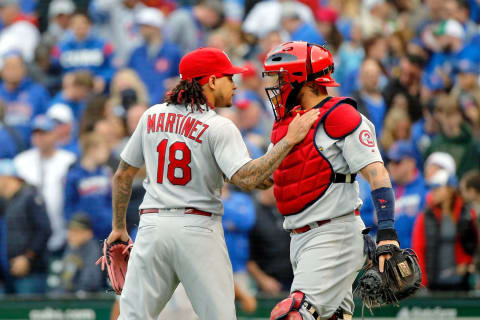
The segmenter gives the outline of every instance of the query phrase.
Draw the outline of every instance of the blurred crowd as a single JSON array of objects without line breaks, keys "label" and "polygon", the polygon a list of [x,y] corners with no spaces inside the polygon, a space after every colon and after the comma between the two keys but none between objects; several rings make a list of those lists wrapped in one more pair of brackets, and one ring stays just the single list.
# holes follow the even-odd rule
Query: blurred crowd
[{"label": "blurred crowd", "polygon": [[[261,75],[263,60],[269,50],[287,40],[302,40],[325,45],[334,54],[335,68],[334,77],[342,86],[328,90],[331,95],[351,96],[357,100],[359,110],[375,124],[377,141],[391,175],[396,196],[395,223],[402,248],[414,248],[421,261],[425,286],[431,290],[480,290],[480,252],[478,243],[480,222],[480,0],[198,0],[0,0],[0,294],[76,293],[104,291],[107,287],[105,276],[94,263],[100,255],[100,243],[112,228],[111,177],[119,162],[119,155],[142,114],[149,106],[160,103],[179,79],[178,64],[183,55],[193,49],[204,46],[217,47],[227,52],[235,64],[245,66],[249,71],[234,78],[238,87],[232,108],[217,111],[238,125],[253,158],[259,157],[267,150],[273,118]],[[289,234],[282,230],[282,218],[277,212],[272,189],[246,194],[226,184],[223,194],[225,213],[223,224],[240,300],[246,311],[255,308],[254,296],[258,293],[277,295],[289,289],[293,277],[289,259]],[[134,185],[127,217],[128,228],[133,238],[138,224],[138,205],[142,200],[144,171],[140,171]],[[374,235],[376,221],[368,183],[359,176],[358,180],[362,201],[361,216]]]}]

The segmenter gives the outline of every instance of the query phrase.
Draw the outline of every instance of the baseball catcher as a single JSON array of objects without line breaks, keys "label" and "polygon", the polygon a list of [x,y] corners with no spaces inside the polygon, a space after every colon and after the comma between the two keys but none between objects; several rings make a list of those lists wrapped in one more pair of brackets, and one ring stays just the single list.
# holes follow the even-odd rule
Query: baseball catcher
[{"label": "baseball catcher", "polygon": [[[382,245],[377,248],[376,255],[372,265],[365,271],[359,280],[359,284],[355,290],[355,294],[362,299],[363,302],[369,309],[383,306],[389,304],[396,304],[401,300],[413,294],[420,287],[422,279],[422,275],[416,254],[410,249],[403,250],[394,245]],[[380,272],[378,260],[379,255],[390,254],[391,258],[385,262],[383,272]]]},{"label": "baseball catcher", "polygon": [[121,295],[122,290],[124,285],[127,268],[128,261],[130,256],[130,252],[133,246],[133,242],[130,238],[128,242],[120,241],[115,241],[111,243],[107,243],[107,240],[104,240],[103,251],[103,256],[98,259],[96,263],[97,265],[101,263],[102,272],[105,268],[105,264],[107,266],[108,276],[110,280],[111,285],[113,289],[117,295]]}]

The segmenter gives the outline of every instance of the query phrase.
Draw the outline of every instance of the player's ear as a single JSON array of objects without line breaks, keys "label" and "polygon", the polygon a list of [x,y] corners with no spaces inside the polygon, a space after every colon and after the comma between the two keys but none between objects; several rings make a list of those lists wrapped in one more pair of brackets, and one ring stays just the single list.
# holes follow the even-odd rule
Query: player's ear
[{"label": "player's ear", "polygon": [[208,83],[209,88],[213,90],[215,89],[215,85],[216,79],[215,75],[211,75],[209,78]]}]

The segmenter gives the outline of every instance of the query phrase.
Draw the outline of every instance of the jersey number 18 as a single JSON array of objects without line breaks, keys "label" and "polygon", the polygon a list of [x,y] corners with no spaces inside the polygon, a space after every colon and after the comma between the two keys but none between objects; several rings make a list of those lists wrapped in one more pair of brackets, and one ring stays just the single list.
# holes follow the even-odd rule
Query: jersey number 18
[{"label": "jersey number 18", "polygon": [[[191,152],[186,143],[177,141],[173,143],[170,147],[168,151],[169,157],[169,163],[167,169],[167,177],[170,182],[174,185],[186,185],[191,179],[191,169],[189,165],[191,161]],[[168,139],[163,139],[157,146],[158,158],[157,179],[157,183],[162,184],[163,180],[165,161],[165,156],[167,149]],[[181,178],[175,177],[175,170],[177,169],[181,170],[182,174]],[[176,158],[177,151],[181,151],[182,155],[181,159]]]}]

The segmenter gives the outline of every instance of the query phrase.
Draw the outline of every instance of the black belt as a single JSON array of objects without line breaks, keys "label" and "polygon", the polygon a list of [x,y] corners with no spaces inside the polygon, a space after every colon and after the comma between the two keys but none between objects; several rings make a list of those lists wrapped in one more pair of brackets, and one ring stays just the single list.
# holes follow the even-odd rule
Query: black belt
[{"label": "black belt", "polygon": [[337,173],[333,173],[332,181],[335,183],[352,183],[354,182],[357,175],[358,174],[352,174],[348,173],[348,174]]}]

